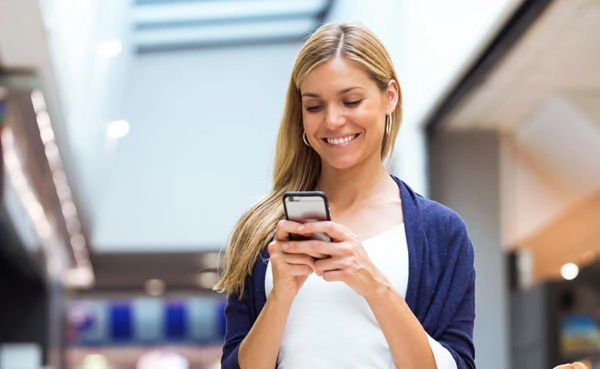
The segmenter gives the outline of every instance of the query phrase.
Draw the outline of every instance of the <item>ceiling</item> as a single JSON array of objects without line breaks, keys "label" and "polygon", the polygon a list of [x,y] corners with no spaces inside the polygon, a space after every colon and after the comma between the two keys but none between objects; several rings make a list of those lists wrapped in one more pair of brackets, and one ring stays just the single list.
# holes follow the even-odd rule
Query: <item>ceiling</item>
[{"label": "ceiling", "polygon": [[[277,100],[287,81],[267,81],[271,71],[286,75],[300,40],[326,15],[333,1],[291,1],[263,0],[264,8],[252,6],[253,13],[239,12],[220,8],[222,2],[137,0],[130,7],[121,1],[103,1],[96,5],[116,16],[103,18],[102,28],[84,30],[94,42],[124,35],[122,49],[132,52],[129,59],[85,65],[74,53],[65,58],[73,81],[80,83],[59,102],[55,92],[47,95],[48,106],[76,106],[79,110],[65,109],[64,115],[81,123],[71,132],[57,124],[56,133],[67,168],[84,168],[70,173],[91,183],[73,183],[87,237],[99,248],[90,252],[99,290],[137,289],[149,278],[161,278],[181,289],[210,284],[210,276],[217,264],[215,243],[205,247],[206,260],[197,245],[175,231],[166,236],[180,241],[166,244],[156,235],[167,221],[200,233],[197,225],[189,221],[199,214],[181,212],[186,217],[173,219],[175,212],[186,207],[210,211],[222,207],[214,191],[238,194],[245,187],[255,186],[257,195],[262,187],[252,183],[237,183],[253,162],[263,162],[271,150],[255,143],[274,132],[274,126],[257,126],[255,117],[267,110],[273,114],[264,120],[275,121],[279,113],[271,107],[283,105]],[[465,130],[482,129],[499,131],[503,137],[503,236],[506,249],[528,249],[536,256],[536,277],[554,276],[563,262],[590,259],[590,250],[597,250],[600,244],[598,209],[600,185],[600,123],[600,0],[555,0],[478,86],[472,90],[445,119],[450,129]],[[22,14],[0,20],[0,60],[13,65],[27,64],[32,60],[42,60],[41,84],[50,92],[57,86],[50,58],[41,15],[35,0],[0,1],[0,14]],[[228,183],[207,191],[209,204],[198,204],[183,196],[174,201],[152,199],[158,194],[190,193],[212,173],[203,164],[209,155],[192,149],[223,140],[233,130],[250,139],[232,144],[248,155],[225,166],[239,172],[223,171]],[[127,241],[142,250],[152,242],[164,247],[157,253],[123,251],[113,238],[96,238],[101,228],[136,227],[145,232],[132,232],[142,238]],[[250,76],[253,85],[273,87],[273,96],[255,96],[249,105],[214,98],[226,94],[244,76]],[[193,119],[182,123],[167,120],[173,109],[215,110],[210,131]],[[103,128],[110,119],[131,119],[131,133],[117,145],[106,145]],[[182,62],[191,55],[193,68],[216,65],[228,71],[225,79],[195,79],[183,71],[191,66]],[[136,130],[135,121],[143,118],[131,112],[139,105],[162,119]],[[82,106],[89,91],[110,96],[87,110]],[[165,102],[179,91],[169,84],[196,87],[191,96],[175,97],[168,106]],[[163,79],[149,80],[167,59],[171,71]],[[79,23],[89,25],[95,10],[90,8],[80,12]],[[163,215],[145,223],[153,208],[165,202]],[[31,27],[18,27],[15,19],[30,19]],[[247,206],[241,203],[224,211],[234,214]],[[115,218],[115,208],[131,223],[124,223]],[[100,217],[89,209],[113,209]],[[85,193],[85,187],[106,191],[101,197],[97,192]],[[179,176],[161,175],[154,165]],[[162,150],[160,142],[173,144],[174,150]],[[217,222],[218,214],[208,212],[205,218]],[[21,28],[19,37],[1,37]],[[134,156],[126,156],[134,147],[143,148]],[[287,45],[282,52],[269,47],[273,45]],[[201,86],[210,84],[219,88],[207,91]],[[214,151],[222,161],[225,150]],[[110,74],[105,75],[108,63],[113,63]],[[281,65],[268,62],[283,57]],[[119,162],[112,155],[119,149]],[[50,8],[51,0],[40,2]],[[575,231],[580,237],[567,237]],[[261,46],[259,54],[252,46]]]},{"label": "ceiling", "polygon": [[599,206],[600,186],[600,0],[558,0],[553,2],[479,85],[472,89],[446,119],[447,126],[456,130],[496,130],[502,135],[502,193],[503,243],[508,250],[526,250],[533,258],[533,280],[557,277],[563,263],[585,264],[595,259],[600,251],[600,210]]},{"label": "ceiling", "polygon": [[333,0],[280,1],[276,0],[242,1],[179,1],[157,0],[135,0],[128,17],[131,23],[131,44],[138,53],[176,50],[194,48],[220,47],[277,42],[291,42],[300,40],[317,27],[322,21],[331,7]]},{"label": "ceiling", "polygon": [[[85,255],[82,266],[76,262],[72,269],[87,278],[66,279],[71,286],[87,286],[95,276],[95,291],[122,289],[141,290],[150,277],[168,281],[171,290],[206,288],[213,285],[217,263],[216,252],[224,244],[231,220],[250,204],[234,199],[259,197],[268,178],[240,181],[268,159],[272,150],[266,145],[255,146],[264,137],[274,135],[274,125],[256,126],[251,119],[276,123],[279,112],[265,106],[282,106],[286,79],[270,80],[272,75],[285,75],[302,40],[316,28],[328,14],[334,0],[180,1],[141,0],[132,2],[114,1],[65,3],[52,0],[24,0],[17,2],[0,2],[0,55],[5,66],[32,66],[27,72],[37,71],[38,85],[45,93],[44,113],[48,110],[55,130],[52,135],[60,145],[60,152],[75,195],[77,222],[80,234],[65,237],[73,255]],[[229,102],[221,97],[242,78],[252,85],[269,84],[269,91],[237,104],[238,112],[226,112]],[[235,129],[246,142],[231,143],[248,154],[242,159],[233,151],[229,159],[221,155],[216,167],[207,153],[221,148],[207,149],[225,137]],[[131,127],[128,137],[118,140],[106,139],[108,121],[127,118]],[[237,194],[226,201],[213,195],[189,197],[201,187],[206,194],[223,193]],[[216,68],[229,71],[222,77],[205,72]],[[223,90],[206,89],[207,85],[223,85]],[[28,91],[24,91],[24,104],[31,104]],[[198,115],[212,110],[216,111],[207,118]],[[173,118],[173,108],[180,112],[178,118]],[[22,19],[28,19],[28,26],[23,28]],[[109,17],[100,17],[96,14],[113,14]],[[219,177],[224,181],[205,180]]]}]

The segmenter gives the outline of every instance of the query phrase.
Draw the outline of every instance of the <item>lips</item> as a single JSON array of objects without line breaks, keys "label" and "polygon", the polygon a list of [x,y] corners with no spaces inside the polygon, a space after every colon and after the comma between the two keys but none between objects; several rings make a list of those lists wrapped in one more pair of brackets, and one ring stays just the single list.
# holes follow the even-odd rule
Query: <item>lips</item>
[{"label": "lips", "polygon": [[332,145],[341,145],[346,144],[352,141],[357,138],[360,134],[353,134],[347,136],[336,138],[324,138],[323,140],[329,144]]}]

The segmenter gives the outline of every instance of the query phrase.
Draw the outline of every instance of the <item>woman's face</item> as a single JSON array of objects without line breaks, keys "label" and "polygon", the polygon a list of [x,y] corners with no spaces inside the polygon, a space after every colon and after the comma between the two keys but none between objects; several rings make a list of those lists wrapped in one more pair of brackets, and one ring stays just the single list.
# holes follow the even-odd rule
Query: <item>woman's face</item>
[{"label": "woman's face", "polygon": [[385,127],[385,116],[393,111],[397,103],[398,93],[397,84],[392,80],[389,84],[387,90],[382,92],[375,83],[362,68],[341,58],[336,58],[316,68],[310,72],[300,86],[302,98],[303,124],[309,143],[320,157],[324,168],[347,169],[363,163],[381,163],[381,148]]}]

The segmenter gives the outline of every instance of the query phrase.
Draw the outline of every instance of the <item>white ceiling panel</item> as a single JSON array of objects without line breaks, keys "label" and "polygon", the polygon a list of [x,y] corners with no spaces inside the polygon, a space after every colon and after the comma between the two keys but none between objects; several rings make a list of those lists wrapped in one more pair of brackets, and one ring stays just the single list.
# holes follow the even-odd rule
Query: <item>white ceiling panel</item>
[{"label": "white ceiling panel", "polygon": [[577,90],[593,90],[600,85],[600,2],[595,0],[556,0],[550,7],[500,63],[482,85],[472,91],[469,96],[447,119],[449,126],[456,129],[486,128],[510,131],[527,119],[549,95]]}]

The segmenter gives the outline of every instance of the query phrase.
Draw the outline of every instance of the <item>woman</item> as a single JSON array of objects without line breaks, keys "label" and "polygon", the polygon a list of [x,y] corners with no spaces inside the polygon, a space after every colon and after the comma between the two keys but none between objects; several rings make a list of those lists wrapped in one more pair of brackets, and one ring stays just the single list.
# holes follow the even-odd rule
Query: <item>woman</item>
[{"label": "woman", "polygon": [[[215,288],[229,295],[226,311],[227,329],[222,361],[223,368],[448,368],[475,368],[472,335],[474,319],[474,286],[473,249],[462,220],[452,211],[415,193],[402,181],[388,173],[382,161],[392,152],[401,119],[401,91],[390,57],[375,35],[359,24],[324,24],[304,43],[294,65],[276,146],[273,189],[270,194],[246,212],[234,228],[226,250],[224,275]],[[327,194],[333,221],[304,224],[283,220],[282,195],[289,190],[320,190]],[[315,232],[326,232],[334,241],[290,241],[290,233],[309,235]]]}]

